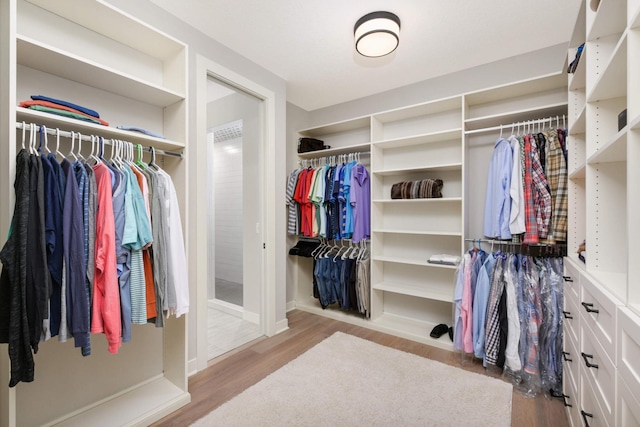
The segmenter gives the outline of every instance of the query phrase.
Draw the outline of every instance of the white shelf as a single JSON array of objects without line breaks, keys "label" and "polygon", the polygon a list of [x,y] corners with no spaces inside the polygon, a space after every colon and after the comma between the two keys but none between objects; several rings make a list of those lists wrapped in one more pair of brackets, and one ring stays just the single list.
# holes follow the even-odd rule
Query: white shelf
[{"label": "white shelf", "polygon": [[549,104],[537,107],[524,109],[470,119],[465,120],[465,126],[467,134],[482,130],[486,128],[503,125],[504,126],[509,126],[513,123],[535,119],[544,118],[565,114],[567,107],[567,101],[559,103]]},{"label": "white shelf", "polygon": [[427,299],[445,302],[453,302],[453,281],[452,284],[451,292],[447,294],[441,293],[427,289],[421,289],[413,285],[382,282],[384,283],[375,284],[371,287],[376,290],[417,297]]},{"label": "white shelf", "polygon": [[620,0],[602,0],[600,3],[591,26],[588,30],[587,39],[592,40],[605,36],[623,32],[626,26],[626,4]]},{"label": "white shelf", "polygon": [[105,126],[48,113],[29,109],[27,108],[17,107],[17,121],[20,122],[34,123],[43,125],[50,129],[58,128],[61,130],[79,132],[85,135],[95,135],[110,139],[118,139],[153,147],[164,150],[178,152],[185,148],[185,143],[148,136],[144,134],[136,132],[122,130],[109,126]]},{"label": "white shelf", "polygon": [[587,97],[588,102],[593,102],[601,100],[622,97],[626,97],[627,89],[627,37],[623,36],[614,49],[611,59],[591,90]]},{"label": "white shelf", "polygon": [[560,72],[551,74],[513,84],[502,85],[470,93],[465,95],[466,102],[470,106],[489,103],[497,101],[521,97],[529,95],[556,89],[562,90],[566,90],[566,74],[564,69]]},{"label": "white shelf", "polygon": [[587,164],[618,162],[627,161],[627,126],[617,133],[614,136],[609,142],[599,149],[587,159]]},{"label": "white shelf", "polygon": [[639,115],[630,121],[628,125],[629,129],[633,129],[635,130],[640,129],[640,115]]},{"label": "white shelf", "polygon": [[407,173],[426,172],[452,171],[461,170],[462,168],[462,163],[450,163],[452,164],[447,164],[421,167],[403,168],[374,171],[371,172],[376,175],[385,176],[389,176],[403,174]]},{"label": "white shelf", "polygon": [[582,164],[578,166],[575,170],[571,171],[568,176],[569,179],[584,179],[586,175],[586,165],[587,164],[583,163]]},{"label": "white shelf", "polygon": [[370,117],[368,116],[352,119],[333,123],[321,126],[305,129],[298,131],[299,134],[306,137],[313,137],[315,138],[337,133],[341,133],[370,127]]},{"label": "white shelf", "polygon": [[586,105],[583,105],[581,110],[574,122],[570,125],[569,130],[569,135],[576,134],[580,134],[585,132],[586,128]]},{"label": "white shelf", "polygon": [[[607,291],[614,295],[617,299],[626,300],[627,281],[627,277],[626,273],[588,270],[588,273],[607,289]],[[588,251],[587,256],[588,258]]]},{"label": "white shelf", "polygon": [[17,41],[17,63],[22,65],[73,81],[157,106],[165,107],[185,99],[185,94],[175,92],[144,81],[136,77],[122,73],[105,65],[93,62],[29,38],[18,36]]},{"label": "white shelf", "polygon": [[582,52],[579,60],[578,65],[574,73],[570,74],[569,83],[568,87],[570,91],[574,91],[579,90],[585,88],[586,84],[586,69],[587,57],[588,53],[585,47]]},{"label": "white shelf", "polygon": [[378,199],[371,201],[374,203],[401,204],[399,203],[426,204],[436,203],[457,202],[461,202],[463,198],[459,197],[450,197],[446,198],[442,197],[443,198],[430,198],[408,199]]},{"label": "white shelf", "polygon": [[298,153],[298,157],[301,159],[307,159],[320,158],[335,155],[354,153],[368,153],[370,150],[370,143],[364,143],[362,144],[357,144],[341,147],[332,148],[323,150],[312,151],[304,153]]},{"label": "white shelf", "polygon": [[413,230],[391,229],[375,229],[371,232],[378,233],[401,234],[414,235],[437,236],[441,236],[462,237],[462,232],[452,232],[430,231],[417,231]]},{"label": "white shelf", "polygon": [[375,261],[379,261],[393,263],[413,265],[425,267],[429,267],[447,269],[457,269],[457,265],[453,265],[430,263],[427,261],[414,260],[405,258],[394,257],[384,256],[374,256],[371,258]]},{"label": "white shelf", "polygon": [[161,377],[154,380],[119,394],[114,398],[77,414],[72,417],[53,421],[47,426],[76,427],[81,427],[90,425],[94,427],[109,427],[115,425],[113,416],[117,413],[119,425],[136,425],[142,421],[147,424],[160,419],[190,402],[190,394],[177,387],[165,378]]},{"label": "white shelf", "polygon": [[461,110],[461,97],[453,97],[445,99],[407,107],[405,107],[373,115],[374,118],[381,123],[390,123],[419,117],[432,115],[449,111]]},{"label": "white shelf", "polygon": [[403,138],[391,139],[382,141],[372,142],[373,146],[384,148],[393,148],[410,146],[423,144],[427,144],[435,142],[452,140],[457,138],[461,138],[463,129],[459,128],[454,129],[430,133]]},{"label": "white shelf", "polygon": [[586,9],[586,5],[585,1],[581,1],[580,8],[573,29],[572,35],[569,42],[569,47],[574,48],[580,45],[585,42],[586,36],[586,21],[585,17]]},{"label": "white shelf", "polygon": [[384,313],[371,322],[376,330],[387,331],[395,335],[435,347],[451,351],[453,350],[453,343],[446,333],[438,339],[431,338],[429,335],[431,331],[436,325],[436,323],[427,322],[393,314],[388,313]]}]

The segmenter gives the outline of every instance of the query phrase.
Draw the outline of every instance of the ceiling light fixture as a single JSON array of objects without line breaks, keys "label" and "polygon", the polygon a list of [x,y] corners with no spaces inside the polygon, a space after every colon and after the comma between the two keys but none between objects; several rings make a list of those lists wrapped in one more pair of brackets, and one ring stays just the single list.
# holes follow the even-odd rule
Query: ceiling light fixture
[{"label": "ceiling light fixture", "polygon": [[381,11],[376,11],[368,14],[359,19],[354,26],[355,47],[359,54],[368,57],[379,57],[387,55],[394,51],[397,47],[399,43],[400,20],[397,15],[389,12]]}]

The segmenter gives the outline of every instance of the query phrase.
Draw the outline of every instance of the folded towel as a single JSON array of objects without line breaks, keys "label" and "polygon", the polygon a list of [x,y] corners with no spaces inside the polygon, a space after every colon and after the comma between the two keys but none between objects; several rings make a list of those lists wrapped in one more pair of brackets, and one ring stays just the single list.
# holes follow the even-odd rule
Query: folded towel
[{"label": "folded towel", "polygon": [[39,100],[46,101],[65,106],[82,112],[88,115],[92,116],[96,118],[100,118],[99,114],[95,111],[85,107],[66,101],[52,98],[41,95],[31,95],[31,99],[35,100]]},{"label": "folded towel", "polygon": [[435,254],[429,257],[428,263],[452,265],[457,265],[460,261],[460,257],[455,255],[441,254]]}]

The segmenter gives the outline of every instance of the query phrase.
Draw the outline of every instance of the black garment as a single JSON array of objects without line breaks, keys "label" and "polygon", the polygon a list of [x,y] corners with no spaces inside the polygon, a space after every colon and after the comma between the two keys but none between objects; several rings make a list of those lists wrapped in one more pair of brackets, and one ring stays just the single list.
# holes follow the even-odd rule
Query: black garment
[{"label": "black garment", "polygon": [[51,281],[47,263],[45,244],[44,182],[44,177],[41,158],[31,153],[29,161],[29,209],[27,231],[27,272],[26,293],[27,315],[30,333],[30,345],[37,354],[38,344],[42,335],[42,328],[43,320],[48,318],[48,304],[51,287]]},{"label": "black garment", "polygon": [[[45,201],[48,197],[50,202],[45,202],[47,210],[45,222],[47,234],[47,247],[50,252],[48,261],[52,279],[52,291],[50,301],[50,321],[49,325],[52,337],[59,334],[61,319],[61,293],[63,278],[63,259],[64,255],[63,234],[63,209],[65,194],[66,182],[66,178],[59,163],[53,154],[49,154],[48,158],[51,169],[52,175],[50,180],[45,180]],[[46,163],[43,160],[43,169]],[[52,228],[53,234],[49,233]]]},{"label": "black garment", "polygon": [[[498,353],[496,362],[496,366],[502,369],[504,366],[506,359],[506,349],[508,334],[508,329],[507,306],[506,298],[507,292],[504,288],[499,300],[498,309],[499,333],[499,342]],[[505,267],[505,274],[507,273]]]},{"label": "black garment", "polygon": [[23,149],[18,153],[16,161],[16,173],[14,185],[16,199],[9,238],[0,253],[0,257],[3,267],[0,277],[0,343],[8,343],[8,350],[11,363],[11,376],[9,386],[14,387],[19,381],[30,382],[34,380],[34,361],[29,342],[29,328],[26,307],[27,259],[27,229],[29,210],[29,153]]}]

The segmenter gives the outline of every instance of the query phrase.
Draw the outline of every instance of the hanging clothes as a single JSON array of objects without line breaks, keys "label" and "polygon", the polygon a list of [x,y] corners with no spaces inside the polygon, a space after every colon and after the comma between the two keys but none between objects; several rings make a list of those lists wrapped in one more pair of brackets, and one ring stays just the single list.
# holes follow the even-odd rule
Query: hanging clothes
[{"label": "hanging clothes", "polygon": [[[91,333],[105,334],[109,352],[116,353],[123,342],[131,340],[131,324],[146,323],[150,317],[163,326],[165,317],[184,315],[189,309],[188,275],[177,195],[170,176],[157,166],[147,174],[140,172],[130,159],[106,159],[92,155],[92,166],[79,154],[71,152],[60,163],[55,153],[46,154],[41,146],[36,150],[33,125],[29,149],[21,149],[16,158],[16,173],[15,182],[16,202],[9,236],[0,253],[0,342],[8,342],[11,365],[10,386],[34,380],[34,355],[40,342],[56,336],[62,343],[72,337],[84,356],[91,355]],[[164,256],[152,265],[150,246],[153,240],[151,220],[151,202],[146,199],[154,194],[154,222],[162,238],[153,244],[155,252]],[[154,278],[154,268],[165,272],[162,284]],[[163,298],[158,305],[156,300],[159,293]],[[157,185],[150,185],[148,181],[155,180]]]},{"label": "hanging clothes", "polygon": [[[563,300],[562,271],[562,257],[536,257],[499,251],[484,255],[482,250],[475,248],[464,254],[456,274],[454,297],[455,308],[454,319],[454,349],[464,354],[471,354],[482,361],[484,366],[496,366],[511,378],[519,391],[532,396],[543,392],[558,395],[562,389],[562,321],[561,316]],[[471,348],[468,341],[469,332],[471,336]]]},{"label": "hanging clothes", "polygon": [[514,236],[519,236],[520,241],[529,245],[538,243],[553,244],[566,241],[567,233],[567,198],[568,192],[567,153],[564,143],[565,131],[553,129],[519,136],[513,134],[506,140],[501,137],[496,142],[489,167],[483,229],[484,235],[491,238],[510,239]]}]

